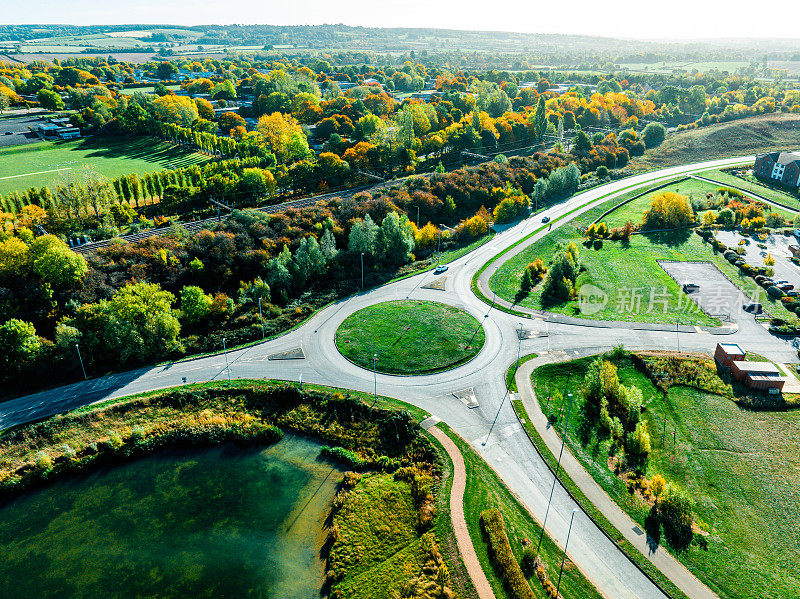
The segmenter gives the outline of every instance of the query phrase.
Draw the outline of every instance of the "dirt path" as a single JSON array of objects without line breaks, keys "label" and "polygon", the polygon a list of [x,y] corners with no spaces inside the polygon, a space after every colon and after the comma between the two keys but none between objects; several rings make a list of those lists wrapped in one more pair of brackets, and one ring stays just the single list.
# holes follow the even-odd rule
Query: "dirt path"
[{"label": "dirt path", "polygon": [[443,446],[452,460],[454,469],[450,498],[450,511],[452,524],[460,553],[467,570],[480,599],[495,599],[495,596],[479,562],[470,537],[463,509],[463,501],[466,484],[466,470],[462,455],[453,441],[439,428],[432,426],[428,430]]}]

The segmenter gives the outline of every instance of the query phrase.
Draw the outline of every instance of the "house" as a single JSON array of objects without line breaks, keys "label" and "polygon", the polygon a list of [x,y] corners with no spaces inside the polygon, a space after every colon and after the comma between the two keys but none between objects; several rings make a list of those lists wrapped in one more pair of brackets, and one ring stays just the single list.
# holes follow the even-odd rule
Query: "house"
[{"label": "house", "polygon": [[770,362],[759,362],[740,360],[735,360],[731,362],[731,373],[735,379],[744,383],[750,388],[755,390],[766,391],[773,394],[780,393],[786,381],[781,370],[774,364]]},{"label": "house", "polygon": [[733,361],[743,361],[745,357],[745,352],[737,343],[718,343],[717,344],[714,356],[715,360],[721,367],[730,368]]},{"label": "house", "polygon": [[800,187],[800,153],[796,152],[773,152],[757,155],[753,171],[754,175],[763,179],[767,179],[787,186],[796,187]]}]

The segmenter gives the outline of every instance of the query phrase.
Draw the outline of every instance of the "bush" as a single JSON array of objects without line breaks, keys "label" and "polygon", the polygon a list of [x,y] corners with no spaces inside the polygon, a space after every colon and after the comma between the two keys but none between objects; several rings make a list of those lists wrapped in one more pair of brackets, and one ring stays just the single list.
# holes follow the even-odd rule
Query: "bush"
[{"label": "bush", "polygon": [[535,568],[538,556],[536,548],[533,544],[529,544],[524,547],[522,558],[520,564],[521,569],[526,577],[532,576],[535,572]]},{"label": "bush", "polygon": [[357,469],[363,468],[367,465],[367,461],[354,452],[340,447],[322,446],[320,452],[321,455],[338,461],[352,468]]},{"label": "bush", "polygon": [[660,144],[664,141],[666,133],[666,128],[661,123],[649,123],[643,131],[642,138],[647,148],[651,148]]},{"label": "bush", "polygon": [[780,298],[784,296],[784,292],[777,287],[773,285],[773,286],[768,287],[767,292],[769,296],[776,299]]},{"label": "bush", "polygon": [[488,546],[489,555],[498,572],[511,599],[533,599],[534,595],[519,564],[513,554],[500,512],[497,508],[481,511],[480,520],[481,529]]}]

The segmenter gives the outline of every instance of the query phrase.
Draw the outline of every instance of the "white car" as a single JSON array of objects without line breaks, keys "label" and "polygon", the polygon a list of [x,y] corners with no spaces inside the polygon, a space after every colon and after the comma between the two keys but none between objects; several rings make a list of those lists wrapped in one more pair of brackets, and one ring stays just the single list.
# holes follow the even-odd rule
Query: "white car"
[{"label": "white car", "polygon": [[438,265],[434,271],[433,271],[435,275],[438,275],[443,273],[447,271],[449,267],[446,265]]}]

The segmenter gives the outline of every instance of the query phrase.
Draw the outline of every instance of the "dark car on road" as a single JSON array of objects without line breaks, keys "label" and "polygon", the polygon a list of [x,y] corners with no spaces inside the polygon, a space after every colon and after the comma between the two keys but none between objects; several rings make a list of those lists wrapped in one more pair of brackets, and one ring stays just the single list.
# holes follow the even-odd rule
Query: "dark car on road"
[{"label": "dark car on road", "polygon": [[544,223],[548,223],[550,221],[550,217],[548,216],[544,216],[541,222]]},{"label": "dark car on road", "polygon": [[758,303],[751,303],[743,305],[743,309],[745,311],[754,314],[759,314],[762,310],[762,305]]}]

